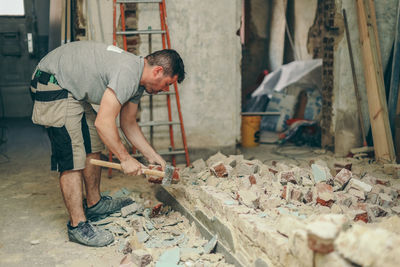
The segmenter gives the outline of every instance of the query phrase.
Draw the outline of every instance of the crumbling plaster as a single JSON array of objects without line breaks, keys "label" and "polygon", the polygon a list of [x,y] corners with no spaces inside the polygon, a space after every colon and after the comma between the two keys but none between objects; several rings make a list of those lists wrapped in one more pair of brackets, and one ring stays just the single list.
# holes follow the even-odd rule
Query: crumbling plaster
[{"label": "crumbling plaster", "polygon": [[[333,121],[332,129],[335,129],[335,153],[342,156],[348,153],[349,149],[362,145],[361,133],[354,89],[348,49],[343,26],[343,20],[336,23],[341,26],[341,33],[334,54],[334,84]],[[349,27],[356,74],[358,85],[360,91],[362,112],[364,117],[365,130],[367,134],[370,124],[369,120],[368,103],[365,85],[362,54],[359,38],[356,3],[355,1],[348,1],[336,0],[337,13],[342,14],[342,9],[346,10]],[[397,6],[398,1],[394,0],[374,0],[376,13],[378,32],[378,36],[380,43],[380,47],[382,58],[383,72],[388,63],[393,42],[395,26]],[[338,18],[343,19],[341,15]]]}]

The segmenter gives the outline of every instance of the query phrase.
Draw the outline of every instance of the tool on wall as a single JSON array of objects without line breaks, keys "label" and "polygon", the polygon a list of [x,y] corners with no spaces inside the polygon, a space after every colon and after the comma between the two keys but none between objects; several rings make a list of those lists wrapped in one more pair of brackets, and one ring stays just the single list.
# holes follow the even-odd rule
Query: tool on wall
[{"label": "tool on wall", "polygon": [[[113,44],[116,45],[117,35],[122,35],[123,39],[123,49],[127,51],[127,36],[147,34],[149,35],[149,45],[151,45],[151,34],[161,34],[162,45],[163,49],[170,49],[171,47],[170,37],[167,22],[166,5],[164,0],[113,0]],[[189,166],[190,162],[184,127],[179,95],[177,83],[175,81],[174,86],[174,91],[170,91],[157,94],[166,96],[168,112],[168,121],[153,121],[152,95],[144,94],[144,96],[149,96],[151,101],[150,112],[150,121],[146,122],[141,122],[138,124],[142,127],[150,127],[150,140],[153,144],[153,127],[169,125],[170,149],[166,151],[157,151],[161,155],[168,155],[172,156],[172,165],[176,166],[176,160],[175,156],[181,154],[185,154],[186,165]],[[160,20],[161,30],[150,29],[145,30],[126,30],[125,15],[125,9],[124,5],[129,3],[144,4],[151,4],[158,3],[159,7]],[[180,125],[181,136],[183,145],[183,149],[176,149],[175,146],[173,125]],[[172,121],[171,95],[175,95],[179,120],[180,121]],[[117,4],[119,5],[122,31],[117,31]],[[134,157],[141,157],[142,155],[134,151]],[[109,161],[112,161],[112,155],[110,151]],[[108,176],[111,177],[111,167],[108,172]]]}]

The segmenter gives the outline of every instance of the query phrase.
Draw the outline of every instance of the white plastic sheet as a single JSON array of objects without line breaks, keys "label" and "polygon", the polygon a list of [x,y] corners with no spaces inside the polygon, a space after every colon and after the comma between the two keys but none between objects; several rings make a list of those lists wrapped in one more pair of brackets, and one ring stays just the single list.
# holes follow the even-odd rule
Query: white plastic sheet
[{"label": "white plastic sheet", "polygon": [[280,68],[266,76],[260,86],[252,93],[252,97],[255,97],[263,95],[270,95],[274,91],[280,91],[288,86],[297,82],[314,85],[315,87],[320,88],[321,84],[322,70],[322,59],[313,59],[315,60],[298,61],[294,61],[288,64],[281,66]]}]

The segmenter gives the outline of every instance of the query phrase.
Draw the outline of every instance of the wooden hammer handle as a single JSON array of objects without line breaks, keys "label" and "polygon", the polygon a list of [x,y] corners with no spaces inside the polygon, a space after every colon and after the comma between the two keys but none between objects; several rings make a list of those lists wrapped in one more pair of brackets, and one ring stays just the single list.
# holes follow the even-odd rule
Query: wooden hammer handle
[{"label": "wooden hammer handle", "polygon": [[[99,160],[95,159],[91,159],[90,162],[91,164],[103,167],[116,169],[121,170],[122,170],[121,164],[117,163]],[[153,175],[159,177],[164,177],[165,173],[161,171],[155,170],[146,169],[142,169],[142,173],[148,175]]]}]

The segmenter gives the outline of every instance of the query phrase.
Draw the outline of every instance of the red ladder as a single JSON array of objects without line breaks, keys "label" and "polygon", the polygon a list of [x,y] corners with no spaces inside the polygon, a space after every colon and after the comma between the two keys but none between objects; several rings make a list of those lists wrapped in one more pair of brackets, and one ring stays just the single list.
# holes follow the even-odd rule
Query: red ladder
[{"label": "red ladder", "polygon": [[[127,52],[127,35],[133,35],[148,34],[151,42],[151,34],[161,34],[162,44],[163,49],[171,49],[170,37],[167,22],[167,18],[165,0],[113,0],[113,45],[117,45],[117,35],[122,35],[123,39],[123,49]],[[144,94],[150,97],[150,117],[151,121],[138,124],[142,127],[150,127],[151,143],[152,145],[153,135],[153,126],[169,125],[170,149],[166,151],[157,151],[161,155],[168,155],[172,156],[172,163],[174,167],[176,164],[176,160],[175,156],[179,154],[185,154],[186,164],[188,167],[190,164],[185,132],[184,128],[177,82],[174,82],[174,92],[170,91],[157,94],[158,95],[166,95],[168,110],[168,121],[152,121],[152,95]],[[160,16],[161,30],[132,30],[127,31],[125,21],[125,9],[124,5],[129,3],[158,3]],[[183,150],[177,150],[175,149],[173,125],[180,125],[183,146]],[[171,103],[170,95],[175,95],[179,119],[176,123],[172,120]],[[121,25],[122,31],[117,31],[117,4],[119,4],[121,20]],[[136,152],[135,148],[133,148],[133,157],[141,157],[142,155]],[[112,169],[108,168],[108,176],[111,177],[112,173]],[[109,154],[109,161],[112,161],[112,151]]]}]

